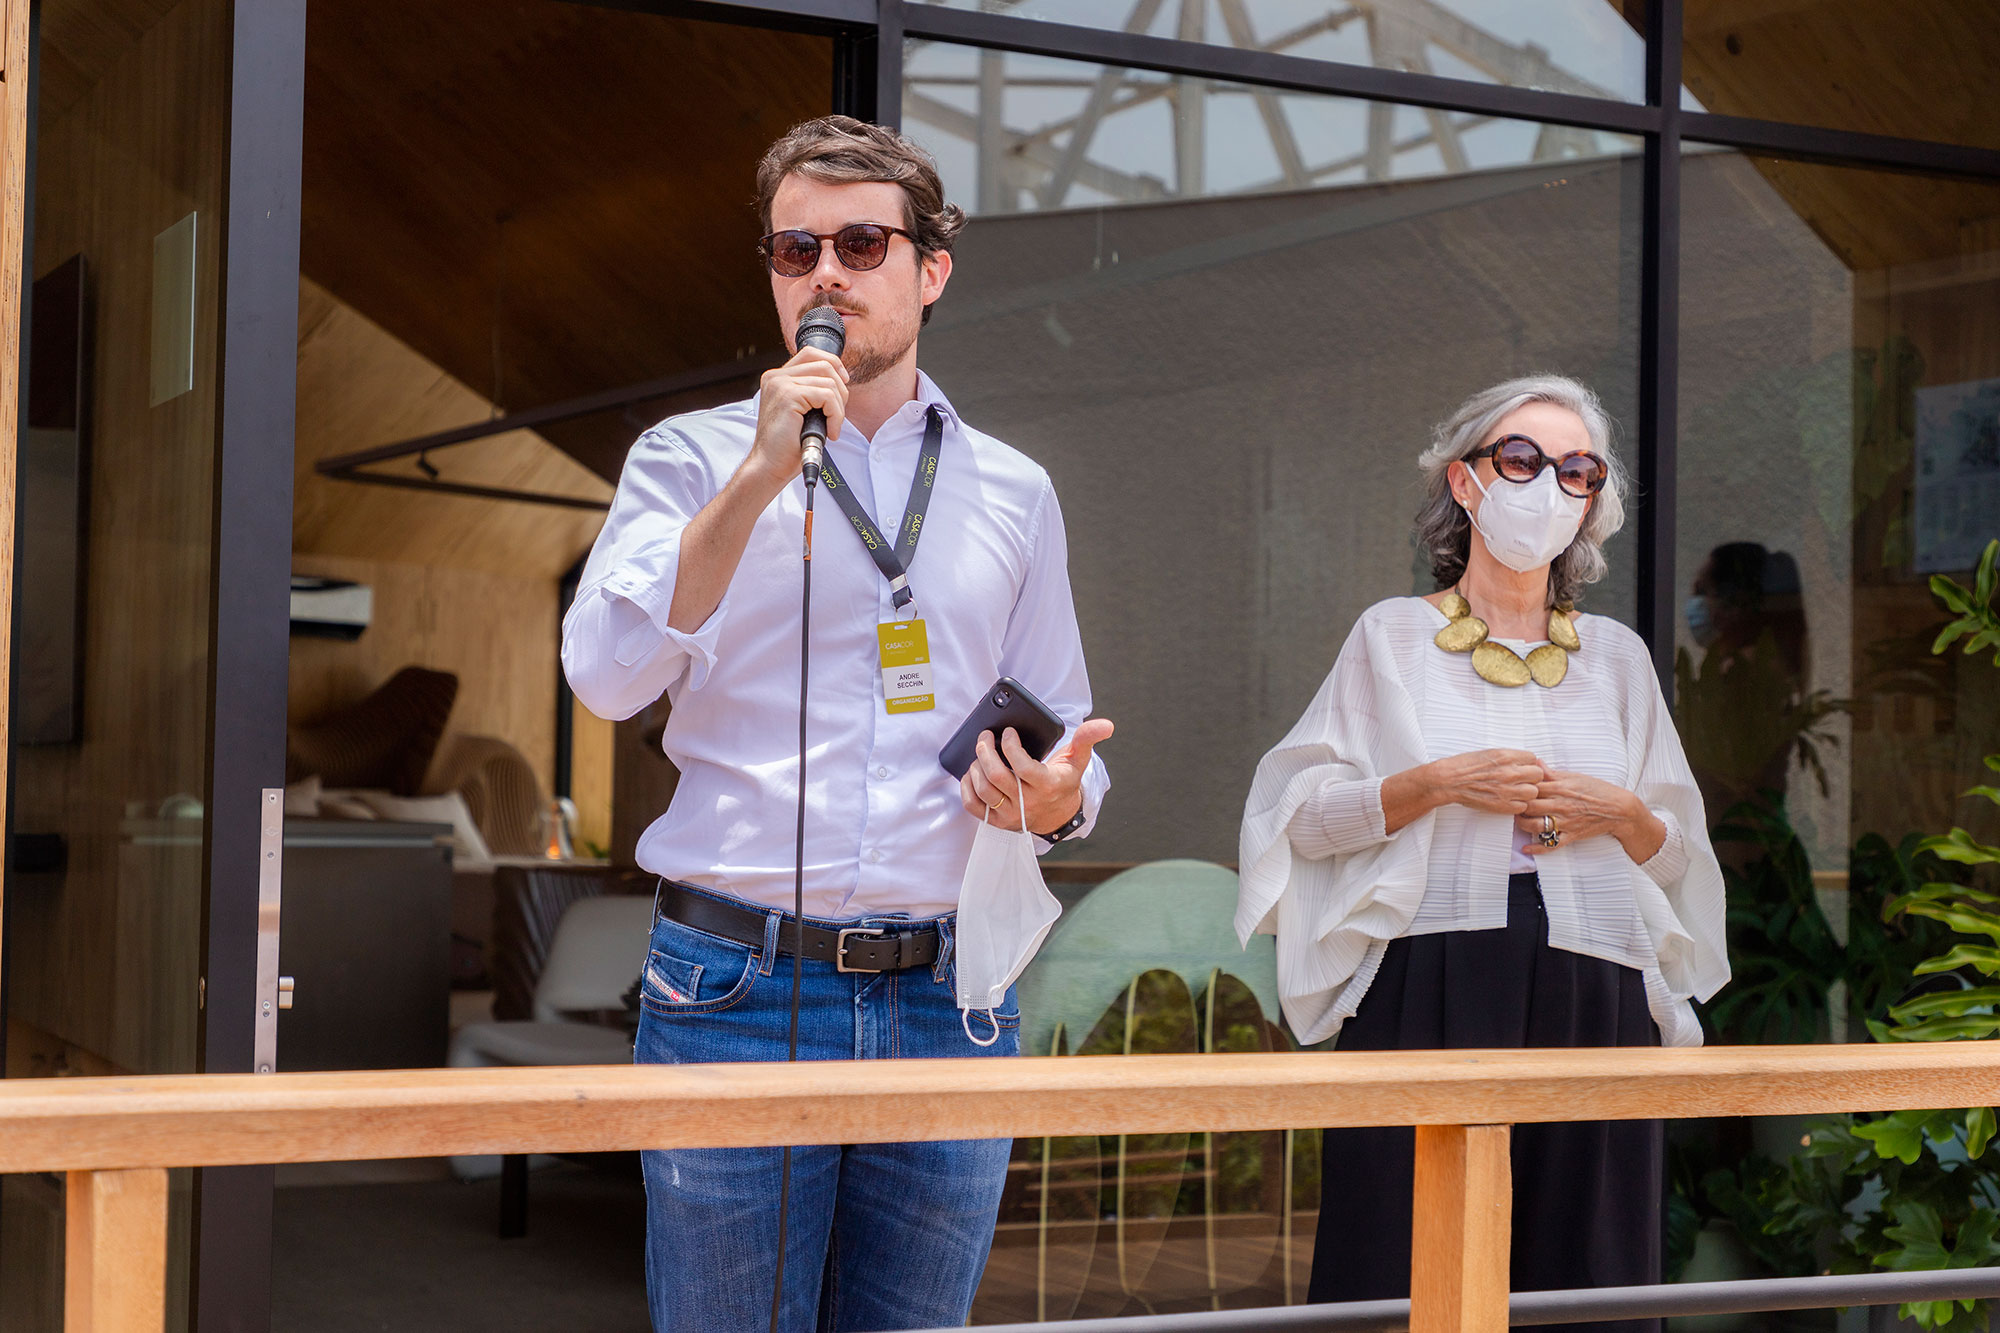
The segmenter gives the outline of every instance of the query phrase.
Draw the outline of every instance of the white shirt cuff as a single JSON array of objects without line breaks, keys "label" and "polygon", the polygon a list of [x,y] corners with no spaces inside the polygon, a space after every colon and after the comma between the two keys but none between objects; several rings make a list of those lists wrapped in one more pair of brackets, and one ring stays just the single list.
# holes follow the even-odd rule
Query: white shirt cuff
[{"label": "white shirt cuff", "polygon": [[1686,872],[1689,860],[1683,832],[1675,816],[1664,809],[1655,809],[1651,812],[1662,821],[1666,831],[1662,845],[1652,856],[1638,867],[1661,888],[1666,888],[1680,880]]},{"label": "white shirt cuff", "polygon": [[1309,859],[1322,859],[1359,850],[1388,840],[1381,796],[1382,778],[1361,780],[1330,779],[1304,800],[1287,825],[1287,832],[1295,851]]}]

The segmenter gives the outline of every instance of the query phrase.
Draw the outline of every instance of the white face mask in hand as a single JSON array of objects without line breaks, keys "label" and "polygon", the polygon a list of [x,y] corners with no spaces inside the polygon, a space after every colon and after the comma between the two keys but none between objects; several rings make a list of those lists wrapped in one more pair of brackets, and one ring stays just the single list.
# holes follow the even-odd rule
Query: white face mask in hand
[{"label": "white face mask in hand", "polygon": [[[1016,809],[1022,813],[1019,831],[997,826],[984,818],[977,831],[960,890],[954,945],[956,998],[968,1038],[983,1047],[997,1042],[1000,1030],[993,1012],[1004,1000],[1008,987],[1020,976],[1062,911],[1043,881],[1032,835],[1025,828],[1025,806],[1017,779]],[[993,1033],[983,1041],[972,1033],[971,1016],[982,1010]]]},{"label": "white face mask in hand", "polygon": [[1549,564],[1573,543],[1585,515],[1587,503],[1559,489],[1555,467],[1546,467],[1530,483],[1498,482],[1489,490],[1468,463],[1468,474],[1484,498],[1476,515],[1467,507],[1468,516],[1486,541],[1487,548],[1500,563],[1517,572],[1528,572]]}]

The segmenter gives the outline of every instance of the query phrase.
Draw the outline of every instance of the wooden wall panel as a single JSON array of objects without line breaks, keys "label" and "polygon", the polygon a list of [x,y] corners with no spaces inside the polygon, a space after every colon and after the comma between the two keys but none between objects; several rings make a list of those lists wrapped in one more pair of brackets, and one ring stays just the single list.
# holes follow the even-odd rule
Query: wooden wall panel
[{"label": "wooden wall panel", "polygon": [[555,580],[449,567],[368,560],[300,552],[293,557],[296,572],[357,580],[374,588],[374,622],[355,642],[299,637],[292,639],[289,720],[307,721],[369,692],[406,664],[457,673],[460,685],[441,755],[455,734],[498,736],[511,742],[529,758],[545,793],[553,789],[558,658],[557,590]]},{"label": "wooden wall panel", "polygon": [[608,851],[613,845],[613,813],[615,725],[597,717],[579,702],[573,702],[571,797],[579,812],[574,833],[577,855],[589,855],[586,843]]},{"label": "wooden wall panel", "polygon": [[[24,239],[26,211],[29,0],[6,0],[0,14],[0,126],[0,699],[11,698],[11,647],[7,628],[12,622],[16,474],[20,352],[23,343],[22,308]],[[6,762],[10,742],[5,708],[0,710],[0,828],[5,828]],[[4,887],[0,885],[0,908],[4,908]]]},{"label": "wooden wall panel", "polygon": [[[220,225],[225,173],[229,6],[222,0],[185,0],[162,14],[145,7],[120,10],[118,39],[70,90],[68,104],[37,118],[35,269],[43,273],[81,252],[93,272],[92,439],[82,741],[76,745],[22,748],[14,755],[17,829],[63,834],[69,851],[65,874],[17,879],[9,948],[12,1016],[126,1069],[147,1073],[191,1069],[194,1064],[202,899],[199,820],[185,820],[186,835],[140,847],[122,826],[179,796],[198,804],[206,774],[208,655]],[[154,407],[149,392],[154,236],[190,212],[198,216],[194,390]],[[87,7],[50,3],[56,19]]]}]

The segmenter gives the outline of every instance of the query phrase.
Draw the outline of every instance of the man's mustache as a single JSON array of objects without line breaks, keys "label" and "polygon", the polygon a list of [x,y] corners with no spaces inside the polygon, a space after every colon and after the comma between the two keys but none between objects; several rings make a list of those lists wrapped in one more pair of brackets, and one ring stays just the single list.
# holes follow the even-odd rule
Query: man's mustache
[{"label": "man's mustache", "polygon": [[799,311],[799,318],[803,319],[806,314],[815,309],[826,308],[859,316],[865,314],[865,308],[853,303],[841,301],[823,295]]}]

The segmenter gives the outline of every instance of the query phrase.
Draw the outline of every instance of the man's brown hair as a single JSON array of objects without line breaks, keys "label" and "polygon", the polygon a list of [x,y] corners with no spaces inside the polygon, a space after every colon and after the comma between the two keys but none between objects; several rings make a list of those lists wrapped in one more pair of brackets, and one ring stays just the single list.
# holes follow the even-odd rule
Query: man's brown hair
[{"label": "man's brown hair", "polygon": [[[756,174],[757,205],[762,233],[771,232],[773,200],[783,179],[794,174],[825,184],[888,183],[903,187],[905,224],[922,256],[950,251],[967,218],[961,208],[945,201],[942,184],[934,159],[924,148],[897,131],[836,114],[800,123],[773,144],[760,163]],[[922,317],[927,322],[932,308],[926,305]]]}]

